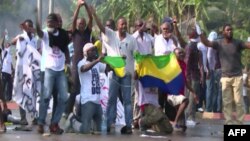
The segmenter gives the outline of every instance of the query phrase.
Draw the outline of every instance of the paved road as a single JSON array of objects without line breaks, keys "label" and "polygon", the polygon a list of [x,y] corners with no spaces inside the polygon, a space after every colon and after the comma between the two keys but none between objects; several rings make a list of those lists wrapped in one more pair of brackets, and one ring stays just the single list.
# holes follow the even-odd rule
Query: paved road
[{"label": "paved road", "polygon": [[197,126],[188,128],[185,134],[181,133],[175,132],[171,135],[166,136],[162,136],[158,138],[157,137],[151,138],[153,137],[143,137],[141,136],[139,131],[137,130],[134,131],[133,135],[120,135],[119,130],[119,125],[116,129],[118,130],[112,135],[106,135],[108,134],[104,133],[101,135],[85,135],[70,133],[66,133],[62,135],[43,136],[36,133],[36,126],[35,128],[34,126],[32,131],[18,131],[12,130],[14,126],[8,126],[8,131],[4,134],[0,134],[0,141],[119,141],[148,141],[152,140],[163,141],[223,141],[223,135],[221,131],[223,131],[223,121],[221,120],[207,120],[201,119],[199,124]]},{"label": "paved road", "polygon": [[[42,136],[36,132],[36,126],[32,127],[32,131],[19,131],[13,130],[16,126],[11,125],[7,127],[8,129],[6,133],[0,135],[0,141],[149,141],[153,140],[160,141],[222,141],[224,140],[222,131],[223,131],[223,114],[204,113],[202,114],[198,113],[197,115],[198,121],[201,123],[193,127],[189,127],[185,133],[174,132],[173,134],[166,136],[158,137],[142,137],[139,131],[135,130],[132,135],[121,135],[119,132],[120,127],[117,126],[115,134],[109,135],[105,133],[101,135],[87,135],[68,133],[61,135]],[[19,116],[18,106],[12,103],[7,106],[12,110],[13,115]],[[245,120],[245,124],[250,125],[250,115],[246,115]],[[28,114],[27,117],[31,117]],[[27,119],[30,121],[32,119]]]}]

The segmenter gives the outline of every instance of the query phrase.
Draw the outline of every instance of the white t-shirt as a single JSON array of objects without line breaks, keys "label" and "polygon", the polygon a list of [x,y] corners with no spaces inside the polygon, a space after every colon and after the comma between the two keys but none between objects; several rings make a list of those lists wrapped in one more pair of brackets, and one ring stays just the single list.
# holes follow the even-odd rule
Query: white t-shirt
[{"label": "white t-shirt", "polygon": [[96,104],[100,104],[100,100],[101,88],[99,77],[100,72],[103,72],[105,69],[106,65],[101,63],[98,63],[94,66],[88,71],[84,72],[80,72],[82,71],[80,70],[82,66],[87,64],[90,63],[90,62],[85,59],[82,59],[78,64],[78,70],[81,87],[80,93],[81,99],[81,104],[85,104],[85,103],[90,101],[96,103]]},{"label": "white t-shirt", "polygon": [[[27,43],[25,44],[28,44],[36,49],[37,49],[37,39],[36,39],[34,34],[31,35],[31,40],[29,37],[26,31],[23,31],[23,33],[18,35],[17,35],[16,39],[17,38],[21,37],[25,39],[23,40]],[[18,51],[18,48],[17,49]]]},{"label": "white t-shirt", "polygon": [[136,41],[134,37],[127,33],[126,32],[126,37],[122,40],[120,40],[118,33],[106,27],[105,30],[105,36],[103,33],[102,38],[104,44],[102,52],[105,53],[107,53],[108,56],[121,56],[125,55],[126,57],[126,67],[125,65],[126,73],[134,74],[134,62],[133,53],[138,50],[138,46]]},{"label": "white t-shirt", "polygon": [[204,71],[207,72],[208,68],[207,70],[207,50],[208,50],[206,46],[201,42],[200,41],[197,45],[198,51],[199,49],[202,53],[202,58]]},{"label": "white t-shirt", "polygon": [[215,70],[216,60],[217,62],[216,58],[216,54],[218,52],[214,49],[210,47],[209,47],[207,51],[208,65],[210,70]]},{"label": "white t-shirt", "polygon": [[[40,70],[43,72],[44,72],[46,67],[45,67],[47,55],[46,51],[43,46],[45,46],[46,42],[45,44],[45,41],[42,41],[41,46],[42,53],[41,58]],[[49,43],[48,42],[48,44],[49,44]]]},{"label": "white t-shirt", "polygon": [[138,106],[141,106],[145,104],[151,104],[157,107],[161,107],[159,106],[158,97],[158,88],[143,88],[142,84],[138,81],[138,87],[139,89],[138,94],[139,92],[138,101]]},{"label": "white t-shirt", "polygon": [[3,60],[2,65],[2,72],[4,72],[10,74],[12,73],[12,57],[10,51],[10,47],[6,48],[2,51],[2,62]]},{"label": "white t-shirt", "polygon": [[143,34],[143,38],[142,39],[139,33],[139,31],[136,31],[132,36],[137,40],[138,46],[138,50],[142,55],[153,54],[153,52],[154,38],[149,34],[144,32]]},{"label": "white t-shirt", "polygon": [[169,52],[173,52],[176,47],[176,45],[175,45],[173,40],[171,38],[167,41],[163,36],[161,33],[159,36],[158,34],[155,38],[155,42],[154,44],[155,54],[154,52],[155,56],[157,56],[164,55]]},{"label": "white t-shirt", "polygon": [[[42,40],[43,42],[42,54],[42,58],[45,68],[47,68],[51,69],[55,71],[60,71],[64,70],[65,60],[65,54],[58,48],[60,47],[53,46],[55,47],[50,47],[49,44],[49,36],[47,31],[43,31],[44,35]],[[58,36],[59,35],[59,31],[56,33],[54,33],[54,36]]]}]

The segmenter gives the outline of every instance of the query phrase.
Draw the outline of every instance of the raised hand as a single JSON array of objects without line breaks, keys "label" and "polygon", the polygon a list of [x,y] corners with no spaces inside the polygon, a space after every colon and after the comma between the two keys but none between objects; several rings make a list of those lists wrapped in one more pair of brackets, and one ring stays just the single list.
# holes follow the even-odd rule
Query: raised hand
[{"label": "raised hand", "polygon": [[203,34],[202,33],[201,29],[198,23],[196,22],[195,21],[195,26],[197,34],[199,35]]},{"label": "raised hand", "polygon": [[97,13],[96,12],[95,6],[94,8],[92,5],[89,5],[90,12],[93,14]]},{"label": "raised hand", "polygon": [[78,6],[81,6],[85,4],[85,0],[78,0],[78,4],[77,2]]},{"label": "raised hand", "polygon": [[98,58],[97,57],[98,62],[102,60],[105,56],[105,55],[101,53]]},{"label": "raised hand", "polygon": [[176,16],[175,16],[172,18],[173,24],[177,24],[178,22]]}]

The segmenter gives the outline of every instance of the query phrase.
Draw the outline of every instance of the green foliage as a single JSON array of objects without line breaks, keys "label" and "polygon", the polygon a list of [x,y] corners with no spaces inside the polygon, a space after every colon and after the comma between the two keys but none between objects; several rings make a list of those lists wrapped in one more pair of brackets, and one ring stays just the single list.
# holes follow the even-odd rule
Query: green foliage
[{"label": "green foliage", "polygon": [[[234,36],[236,39],[240,39],[244,41],[246,41],[249,36],[249,32],[248,32],[244,29],[234,29]],[[241,61],[242,59],[242,64],[245,66],[250,66],[250,50],[246,49],[247,50],[243,50],[242,52]]]}]

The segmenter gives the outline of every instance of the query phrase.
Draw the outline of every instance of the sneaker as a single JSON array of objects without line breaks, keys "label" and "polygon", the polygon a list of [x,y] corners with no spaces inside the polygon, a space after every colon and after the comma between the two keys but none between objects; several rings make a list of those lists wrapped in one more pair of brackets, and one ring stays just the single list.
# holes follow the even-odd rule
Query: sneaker
[{"label": "sneaker", "polygon": [[5,133],[6,131],[6,126],[5,125],[1,123],[0,128],[0,133]]},{"label": "sneaker", "polygon": [[187,126],[193,127],[198,124],[193,120],[187,120],[186,123]]},{"label": "sneaker", "polygon": [[75,117],[73,113],[71,113],[68,117],[65,123],[64,128],[64,130],[67,134],[70,130],[71,132],[71,130],[73,127],[72,128],[73,122],[73,120]]},{"label": "sneaker", "polygon": [[141,133],[142,134],[146,134],[147,132],[147,128],[144,126],[140,126],[139,129]]},{"label": "sneaker", "polygon": [[61,135],[64,131],[64,130],[60,128],[58,124],[51,124],[49,127],[51,135],[52,134]]},{"label": "sneaker", "polygon": [[197,111],[203,113],[204,112],[203,108],[198,108]]},{"label": "sneaker", "polygon": [[176,126],[173,126],[173,130],[178,132],[182,132],[183,130],[184,129],[180,126],[178,125],[174,125]]},{"label": "sneaker", "polygon": [[132,134],[132,128],[130,127],[125,126],[123,127],[122,127],[120,132],[122,133],[120,134]]},{"label": "sneaker", "polygon": [[44,133],[44,129],[43,125],[38,125],[37,131],[39,134],[43,134]]}]

